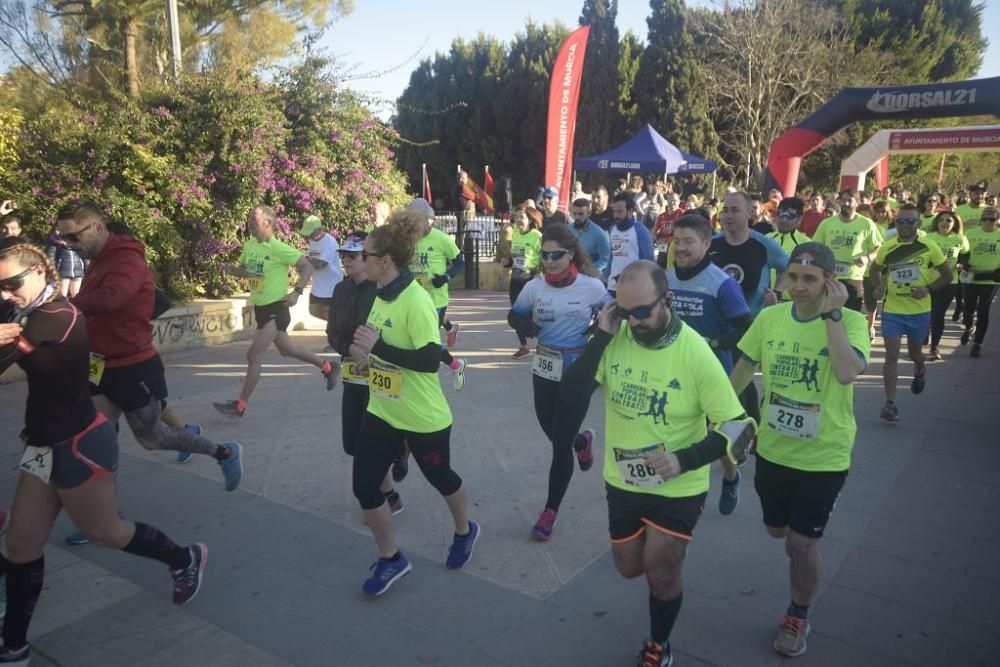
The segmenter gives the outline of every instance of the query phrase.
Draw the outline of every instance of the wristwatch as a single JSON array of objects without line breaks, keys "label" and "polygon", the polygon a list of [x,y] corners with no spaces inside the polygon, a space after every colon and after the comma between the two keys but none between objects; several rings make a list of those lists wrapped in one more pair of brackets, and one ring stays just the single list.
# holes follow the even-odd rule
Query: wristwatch
[{"label": "wristwatch", "polygon": [[300,295],[300,297],[303,293],[303,288],[296,286],[294,288],[293,286],[293,291]]},{"label": "wristwatch", "polygon": [[840,308],[836,308],[832,310],[821,314],[821,319],[826,320],[831,320],[835,322],[840,322],[842,319],[842,312]]}]

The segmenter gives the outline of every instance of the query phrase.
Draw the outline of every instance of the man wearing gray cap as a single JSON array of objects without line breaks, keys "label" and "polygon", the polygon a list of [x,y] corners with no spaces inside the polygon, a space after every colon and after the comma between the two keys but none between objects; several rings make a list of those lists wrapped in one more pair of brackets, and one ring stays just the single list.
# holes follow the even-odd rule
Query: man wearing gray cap
[{"label": "man wearing gray cap", "polygon": [[822,562],[818,544],[848,473],[856,431],[853,407],[853,382],[866,369],[871,346],[865,317],[855,310],[843,309],[849,296],[846,286],[836,278],[837,264],[831,249],[814,241],[794,247],[782,282],[793,300],[762,309],[738,345],[742,355],[731,375],[732,386],[738,394],[751,382],[757,366],[761,371],[765,388],[759,428],[754,486],[760,499],[766,531],[773,537],[785,540],[785,552],[790,559],[791,601],[773,645],[778,654],[797,657],[806,651],[806,639],[810,631],[808,612],[820,579]]},{"label": "man wearing gray cap", "polygon": [[542,192],[542,212],[543,216],[542,225],[543,229],[551,224],[560,223],[568,224],[568,220],[565,214],[561,211],[557,209],[559,201],[559,192],[557,188],[549,186]]}]

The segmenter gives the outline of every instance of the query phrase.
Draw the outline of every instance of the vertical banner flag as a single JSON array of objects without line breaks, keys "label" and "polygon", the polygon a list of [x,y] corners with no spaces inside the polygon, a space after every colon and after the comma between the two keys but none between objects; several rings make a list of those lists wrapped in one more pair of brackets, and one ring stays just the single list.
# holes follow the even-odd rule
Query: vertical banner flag
[{"label": "vertical banner flag", "polygon": [[494,204],[492,196],[485,189],[481,187],[469,176],[467,180],[467,185],[473,192],[475,196],[474,199],[478,207],[482,209],[486,213],[491,215],[494,211]]},{"label": "vertical banner flag", "polygon": [[878,189],[883,190],[889,183],[889,156],[885,156],[875,165],[875,178]]},{"label": "vertical banner flag", "polygon": [[433,205],[433,201],[428,171],[425,162],[422,165],[422,194],[423,198]]},{"label": "vertical banner flag", "polygon": [[549,98],[545,171],[545,187],[556,186],[560,193],[558,205],[559,210],[567,211],[571,187],[571,168],[580,84],[590,26],[584,26],[570,34],[560,49],[553,67]]}]

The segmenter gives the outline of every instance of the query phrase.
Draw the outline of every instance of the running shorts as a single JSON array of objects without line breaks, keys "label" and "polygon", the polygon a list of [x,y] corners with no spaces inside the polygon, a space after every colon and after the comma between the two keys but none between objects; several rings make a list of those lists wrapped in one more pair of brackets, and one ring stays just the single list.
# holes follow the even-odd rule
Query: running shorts
[{"label": "running shorts", "polygon": [[104,395],[116,406],[124,412],[130,412],[143,408],[154,398],[159,400],[163,406],[168,395],[164,367],[158,353],[148,359],[131,365],[105,369],[99,385],[90,384],[92,395]]},{"label": "running shorts", "polygon": [[612,543],[626,543],[640,536],[649,528],[682,540],[688,541],[692,539],[694,528],[704,508],[704,503],[707,493],[686,497],[669,497],[653,494],[629,491],[606,485],[609,517],[609,530]]},{"label": "running shorts", "polygon": [[777,528],[787,527],[799,534],[813,538],[821,538],[849,471],[805,471],[785,466],[768,461],[757,454],[754,485],[762,506],[763,520],[766,526]]},{"label": "running shorts", "polygon": [[254,306],[254,314],[258,330],[263,329],[269,322],[273,321],[276,325],[278,332],[286,332],[291,320],[290,311],[284,300],[260,306]]}]

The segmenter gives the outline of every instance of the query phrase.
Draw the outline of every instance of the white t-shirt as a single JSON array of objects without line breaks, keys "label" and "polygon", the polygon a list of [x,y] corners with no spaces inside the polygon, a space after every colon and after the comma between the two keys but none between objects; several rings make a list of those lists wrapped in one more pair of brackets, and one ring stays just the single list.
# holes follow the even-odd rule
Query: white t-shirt
[{"label": "white t-shirt", "polygon": [[628,265],[640,259],[638,235],[635,226],[642,223],[636,222],[628,230],[622,231],[616,225],[612,225],[610,229],[611,261],[608,285],[608,290],[615,290],[618,277]]},{"label": "white t-shirt", "polygon": [[342,280],[342,271],[338,255],[339,244],[328,232],[317,241],[309,240],[308,245],[308,258],[328,262],[323,269],[315,269],[312,278],[311,296],[323,298],[330,298],[337,283]]}]

